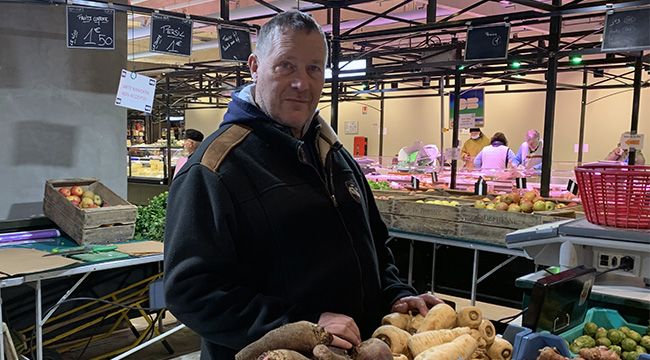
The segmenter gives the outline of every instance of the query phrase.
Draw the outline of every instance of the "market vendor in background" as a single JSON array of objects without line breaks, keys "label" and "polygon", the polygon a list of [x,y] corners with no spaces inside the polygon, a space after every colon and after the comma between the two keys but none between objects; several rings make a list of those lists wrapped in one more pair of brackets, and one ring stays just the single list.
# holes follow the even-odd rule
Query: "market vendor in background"
[{"label": "market vendor in background", "polygon": [[474,166],[474,160],[484,147],[490,145],[490,139],[481,132],[480,128],[470,128],[470,138],[464,142],[463,146],[461,150],[461,156],[464,163],[465,168],[472,169]]},{"label": "market vendor in background", "polygon": [[512,162],[516,166],[522,166],[525,170],[537,173],[541,172],[543,152],[543,140],[540,139],[540,134],[536,129],[532,129],[527,132],[525,141],[520,146],[516,155]]},{"label": "market vendor in background", "polygon": [[288,323],[306,320],[320,325],[333,336],[332,346],[348,349],[369,337],[389,312],[416,312],[424,314],[440,300],[430,294],[418,294],[414,288],[401,281],[390,250],[386,244],[389,237],[366,179],[351,154],[343,147],[332,128],[316,111],[324,86],[327,55],[327,41],[321,28],[310,15],[296,11],[286,11],[275,16],[258,31],[256,51],[247,59],[254,82],[234,92],[220,128],[208,137],[180,171],[170,187],[165,231],[164,284],[167,307],[178,319],[202,337],[201,359],[233,360],[237,352],[270,331]]},{"label": "market vendor in background", "polygon": [[487,169],[504,169],[512,166],[512,163],[515,156],[514,152],[507,146],[507,140],[504,134],[500,132],[496,132],[492,137],[489,145],[483,148],[476,157],[474,161],[474,165],[476,168]]},{"label": "market vendor in background", "polygon": [[198,130],[192,129],[185,129],[185,138],[183,142],[183,146],[186,156],[178,158],[174,172],[174,178],[181,168],[187,161],[192,155],[204,139],[204,134]]},{"label": "market vendor in background", "polygon": [[[629,150],[621,147],[620,143],[618,143],[616,148],[615,148],[606,156],[605,160],[610,161],[614,161],[628,163],[629,161]],[[645,165],[645,159],[640,149],[637,149],[635,157],[635,165]]]}]

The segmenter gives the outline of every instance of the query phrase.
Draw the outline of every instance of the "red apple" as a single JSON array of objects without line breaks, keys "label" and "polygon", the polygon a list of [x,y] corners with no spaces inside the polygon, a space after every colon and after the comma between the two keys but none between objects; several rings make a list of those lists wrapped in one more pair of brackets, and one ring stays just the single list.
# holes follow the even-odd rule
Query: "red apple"
[{"label": "red apple", "polygon": [[58,192],[61,194],[65,197],[67,197],[71,195],[71,193],[70,188],[64,187],[58,189]]},{"label": "red apple", "polygon": [[82,188],[79,186],[73,186],[70,190],[70,191],[72,195],[77,196],[81,198],[84,192]]},{"label": "red apple", "polygon": [[515,191],[513,191],[511,195],[512,195],[513,201],[513,203],[518,204],[520,203],[521,199],[521,197],[519,193]]},{"label": "red apple", "polygon": [[526,200],[533,202],[537,195],[534,191],[528,191],[530,192],[526,192],[523,196],[523,199]]},{"label": "red apple", "polygon": [[523,200],[521,203],[520,207],[522,212],[527,213],[532,213],[533,211],[533,204],[532,202],[527,200]]},{"label": "red apple", "polygon": [[500,202],[496,204],[496,210],[503,211],[507,211],[509,207],[510,206],[506,203],[504,202]]}]

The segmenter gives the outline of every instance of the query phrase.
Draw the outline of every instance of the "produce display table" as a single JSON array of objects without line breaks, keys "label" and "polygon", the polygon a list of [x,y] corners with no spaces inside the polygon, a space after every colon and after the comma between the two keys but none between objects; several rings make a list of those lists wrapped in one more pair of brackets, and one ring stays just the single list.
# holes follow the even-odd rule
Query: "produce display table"
[{"label": "produce display table", "polygon": [[[34,287],[35,291],[35,321],[36,355],[37,360],[43,360],[43,326],[57,309],[91,273],[101,271],[120,269],[146,264],[159,263],[163,262],[163,254],[159,253],[143,256],[133,256],[126,258],[93,263],[83,263],[58,269],[24,274],[4,278],[0,278],[0,289],[10,287],[28,284]],[[56,305],[49,310],[47,314],[43,315],[43,299],[42,281],[50,279],[64,278],[74,275],[82,275],[80,279],[58,300]],[[4,360],[4,354],[2,334],[0,332],[0,360]],[[2,295],[0,291],[0,324],[2,321]],[[42,243],[36,246],[44,250]],[[171,329],[176,332],[179,329]],[[60,250],[64,250],[63,246]],[[1,247],[0,251],[4,251]]]},{"label": "produce display table", "polygon": [[[477,285],[492,274],[518,257],[527,257],[523,250],[517,249],[509,249],[505,245],[484,243],[483,242],[457,238],[449,238],[423,234],[407,232],[389,228],[390,237],[411,240],[409,254],[408,277],[408,283],[412,284],[413,272],[414,246],[412,241],[419,241],[433,244],[432,267],[432,293],[435,277],[436,245],[443,245],[471,249],[473,250],[473,267],[471,285],[471,302],[472,306],[476,303]],[[479,257],[479,251],[510,255],[508,259],[499,264],[483,275],[479,277],[478,273]]]}]

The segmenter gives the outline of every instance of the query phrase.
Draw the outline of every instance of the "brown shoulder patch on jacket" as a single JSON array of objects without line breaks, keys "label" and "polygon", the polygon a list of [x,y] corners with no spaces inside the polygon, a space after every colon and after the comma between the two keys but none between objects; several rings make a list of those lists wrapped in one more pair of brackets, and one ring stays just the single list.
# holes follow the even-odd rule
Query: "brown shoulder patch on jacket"
[{"label": "brown shoulder patch on jacket", "polygon": [[216,171],[229,152],[245,139],[247,135],[251,132],[251,129],[240,125],[235,124],[226,130],[215,139],[207,148],[201,160],[201,164],[214,171]]}]

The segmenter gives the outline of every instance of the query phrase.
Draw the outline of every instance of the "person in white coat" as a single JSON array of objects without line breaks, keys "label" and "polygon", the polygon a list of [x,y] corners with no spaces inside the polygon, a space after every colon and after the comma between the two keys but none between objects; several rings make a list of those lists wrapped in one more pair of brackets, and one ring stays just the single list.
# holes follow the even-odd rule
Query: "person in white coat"
[{"label": "person in white coat", "polygon": [[514,152],[507,146],[507,140],[504,134],[499,131],[492,136],[490,144],[482,149],[480,153],[476,157],[474,161],[474,165],[476,168],[487,169],[504,169],[512,166],[512,161],[514,160],[515,156]]}]

